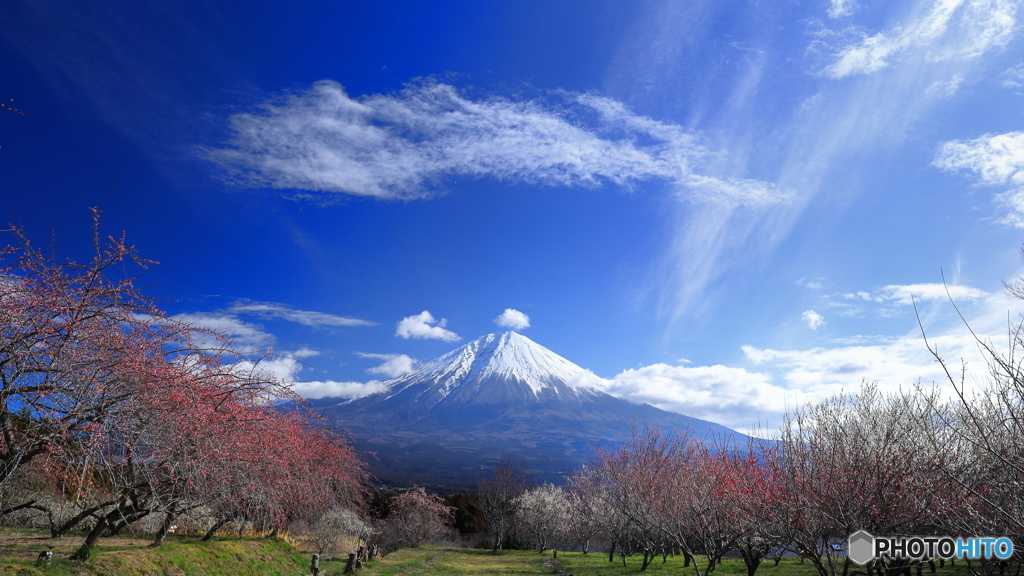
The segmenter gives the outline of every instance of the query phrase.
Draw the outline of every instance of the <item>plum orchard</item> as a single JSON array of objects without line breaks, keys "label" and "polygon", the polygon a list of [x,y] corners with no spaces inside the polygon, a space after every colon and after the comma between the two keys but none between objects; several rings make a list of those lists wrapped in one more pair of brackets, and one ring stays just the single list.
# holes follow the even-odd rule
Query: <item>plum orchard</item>
[{"label": "plum orchard", "polygon": [[9,231],[15,241],[0,253],[0,516],[31,509],[47,517],[52,535],[58,536],[85,523],[89,534],[80,553],[85,556],[101,535],[112,534],[149,515],[164,515],[156,544],[179,516],[201,509],[213,524],[210,535],[228,520],[251,522],[265,529],[279,529],[293,521],[318,517],[328,510],[356,506],[364,479],[363,466],[345,440],[322,427],[301,408],[303,402],[284,384],[263,374],[233,350],[225,336],[169,318],[135,287],[135,278],[124,270],[133,265],[144,271],[148,265],[123,238],[102,238],[98,231],[99,212],[94,210],[94,254],[87,264],[58,261],[53,250],[37,250],[19,228]]},{"label": "plum orchard", "polygon": [[[641,572],[657,557],[679,552],[697,576],[712,574],[727,552],[741,556],[751,576],[765,559],[787,552],[800,556],[822,576],[847,575],[852,568],[842,547],[853,532],[933,537],[975,535],[1006,537],[1022,543],[1022,445],[1020,406],[1024,388],[1010,388],[1014,379],[1004,365],[996,365],[992,386],[979,391],[970,401],[943,402],[935,390],[916,389],[905,393],[882,394],[875,385],[865,384],[856,395],[841,395],[791,411],[774,440],[751,440],[749,446],[737,446],[728,439],[711,440],[689,434],[637,428],[629,441],[602,452],[568,479],[565,494],[545,507],[550,512],[559,511],[561,532],[552,536],[526,522],[517,523],[520,539],[541,543],[558,540],[587,550],[592,540],[609,543],[609,562],[617,551],[624,565],[631,554],[642,554]],[[912,561],[896,558],[871,561],[868,572],[879,576],[910,571]],[[967,567],[976,575],[1008,570],[1004,561],[974,562]],[[1020,556],[1013,556],[1014,572],[1020,568]]]}]

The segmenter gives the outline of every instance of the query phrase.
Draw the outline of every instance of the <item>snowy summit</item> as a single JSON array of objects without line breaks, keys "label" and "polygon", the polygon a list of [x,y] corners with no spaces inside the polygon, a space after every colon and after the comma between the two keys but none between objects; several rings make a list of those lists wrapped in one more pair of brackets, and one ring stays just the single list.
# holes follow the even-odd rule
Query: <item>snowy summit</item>
[{"label": "snowy summit", "polygon": [[575,398],[600,394],[603,381],[595,375],[520,334],[511,331],[500,334],[488,334],[423,365],[416,371],[392,380],[381,394],[388,399],[413,393],[418,402],[427,404],[426,409],[443,402],[448,405],[515,403]]}]

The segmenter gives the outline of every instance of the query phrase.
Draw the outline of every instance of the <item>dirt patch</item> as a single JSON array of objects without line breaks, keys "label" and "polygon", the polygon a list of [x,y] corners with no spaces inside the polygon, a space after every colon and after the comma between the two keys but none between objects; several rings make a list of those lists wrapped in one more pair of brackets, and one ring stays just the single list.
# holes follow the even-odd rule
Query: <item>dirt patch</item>
[{"label": "dirt patch", "polygon": [[553,573],[559,576],[576,576],[574,573],[566,571],[558,561],[557,559],[553,558],[546,558],[543,562],[544,567],[548,569]]}]

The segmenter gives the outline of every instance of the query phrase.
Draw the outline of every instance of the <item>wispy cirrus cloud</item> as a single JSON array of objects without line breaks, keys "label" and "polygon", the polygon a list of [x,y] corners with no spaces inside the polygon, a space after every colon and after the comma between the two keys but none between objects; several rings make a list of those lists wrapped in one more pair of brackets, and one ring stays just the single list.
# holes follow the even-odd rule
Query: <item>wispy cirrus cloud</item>
[{"label": "wispy cirrus cloud", "polygon": [[[860,162],[881,150],[907,150],[905,138],[968,93],[995,66],[1006,70],[1004,51],[1019,32],[1019,0],[912,0],[898,3],[825,0],[788,12],[780,6],[751,5],[746,13],[727,16],[765,32],[743,43],[725,42],[701,26],[705,22],[725,19],[729,9],[717,2],[699,1],[680,3],[647,2],[620,44],[608,82],[617,94],[628,95],[630,104],[648,109],[675,109],[681,123],[715,135],[716,147],[728,152],[708,161],[723,163],[715,178],[741,180],[747,174],[761,177],[761,184],[794,191],[791,201],[744,213],[745,207],[687,203],[670,217],[676,228],[661,263],[655,270],[659,310],[674,319],[697,319],[721,305],[715,281],[739,270],[750,271],[775,260],[778,247],[795,231],[802,230],[804,211],[816,211],[823,193],[843,189],[852,203],[868,193],[849,185],[848,175],[866,169]],[[697,69],[691,56],[705,51],[730,55],[722,60],[699,60],[706,69]],[[673,322],[665,332],[689,329],[695,322]],[[806,7],[821,11],[815,18],[806,19]],[[706,80],[698,84],[688,80],[699,74]],[[810,36],[810,44],[798,40]]]},{"label": "wispy cirrus cloud", "polygon": [[828,9],[828,15],[832,18],[837,18],[851,15],[856,10],[857,6],[856,0],[830,0],[830,5]]},{"label": "wispy cirrus cloud", "polygon": [[828,295],[821,297],[821,304],[831,309],[834,315],[846,317],[863,317],[870,314],[886,318],[914,314],[914,306],[930,304],[933,311],[936,305],[943,306],[951,302],[958,306],[973,303],[983,302],[999,296],[990,292],[970,286],[959,284],[929,283],[917,283],[915,284],[895,284],[883,286],[872,291],[861,291]]},{"label": "wispy cirrus cloud", "polygon": [[1019,90],[1020,88],[1024,87],[1024,63],[1019,63],[1009,68],[1003,72],[1003,86]]},{"label": "wispy cirrus cloud", "polygon": [[388,199],[426,198],[444,188],[445,179],[458,177],[491,178],[501,181],[549,186],[595,187],[607,184],[628,188],[645,181],[664,181],[697,193],[702,199],[754,205],[786,201],[787,191],[752,180],[719,178],[712,174],[699,174],[695,167],[710,151],[694,136],[680,126],[635,114],[620,102],[599,95],[553,91],[531,100],[496,97],[470,98],[451,85],[432,81],[411,85],[397,93],[351,98],[340,84],[325,79],[312,85],[309,90],[264,103],[257,112],[233,115],[230,122],[232,136],[226,147],[205,150],[206,157],[225,168],[233,180],[244,185]]},{"label": "wispy cirrus cloud", "polygon": [[295,309],[281,303],[240,300],[232,304],[228,309],[228,313],[253,315],[265,319],[280,319],[311,327],[371,326],[377,325],[375,322],[354,318],[341,316],[320,312]]},{"label": "wispy cirrus cloud", "polygon": [[[831,64],[826,67],[825,74],[833,78],[876,72],[901,59],[921,59],[935,62],[964,60],[977,57],[991,50],[1002,48],[1010,41],[1016,29],[1017,2],[1013,0],[931,0],[902,22],[885,31],[865,37],[854,43],[841,47]],[[836,9],[837,3],[833,1],[832,9]]]},{"label": "wispy cirrus cloud", "polygon": [[995,200],[1003,213],[994,219],[1000,223],[1019,228],[1024,228],[1024,132],[1017,131],[1000,134],[988,134],[969,140],[956,140],[943,143],[940,147],[932,164],[940,169],[952,172],[965,171],[974,173],[978,178],[978,183],[983,185],[1005,187],[1005,191],[996,195]]},{"label": "wispy cirrus cloud", "polygon": [[[262,326],[245,321],[233,315],[219,312],[192,312],[173,315],[172,319],[196,327],[214,331],[228,338],[235,349],[243,353],[254,353],[268,349],[274,344],[275,338],[272,334],[264,330]],[[224,345],[218,338],[198,333],[196,336],[201,346],[212,348],[219,348]]]},{"label": "wispy cirrus cloud", "polygon": [[925,91],[926,96],[937,98],[949,98],[956,95],[966,80],[962,74],[956,74],[948,80],[939,80],[932,83]]},{"label": "wispy cirrus cloud", "polygon": [[919,302],[930,301],[946,301],[951,299],[955,302],[961,302],[969,300],[977,300],[991,296],[986,291],[968,286],[937,283],[918,283],[906,285],[887,285],[877,291],[874,300],[881,302],[892,302],[904,305],[911,305],[915,301]]},{"label": "wispy cirrus cloud", "polygon": [[692,200],[748,208],[764,208],[793,200],[795,196],[794,192],[776,184],[759,180],[734,178],[719,178],[697,175],[691,175],[684,180],[687,186],[686,197]]}]

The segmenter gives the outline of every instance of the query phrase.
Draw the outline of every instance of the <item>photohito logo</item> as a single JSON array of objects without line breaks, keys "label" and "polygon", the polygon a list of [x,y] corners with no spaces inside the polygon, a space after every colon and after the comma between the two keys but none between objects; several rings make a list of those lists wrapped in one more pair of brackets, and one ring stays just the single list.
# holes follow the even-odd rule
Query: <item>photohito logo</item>
[{"label": "photohito logo", "polygon": [[914,559],[929,558],[954,559],[1008,559],[1013,555],[1014,543],[1009,537],[977,537],[965,538],[901,536],[873,536],[862,529],[850,535],[848,541],[848,556],[850,560],[859,564],[865,564],[873,559],[883,557]]}]

